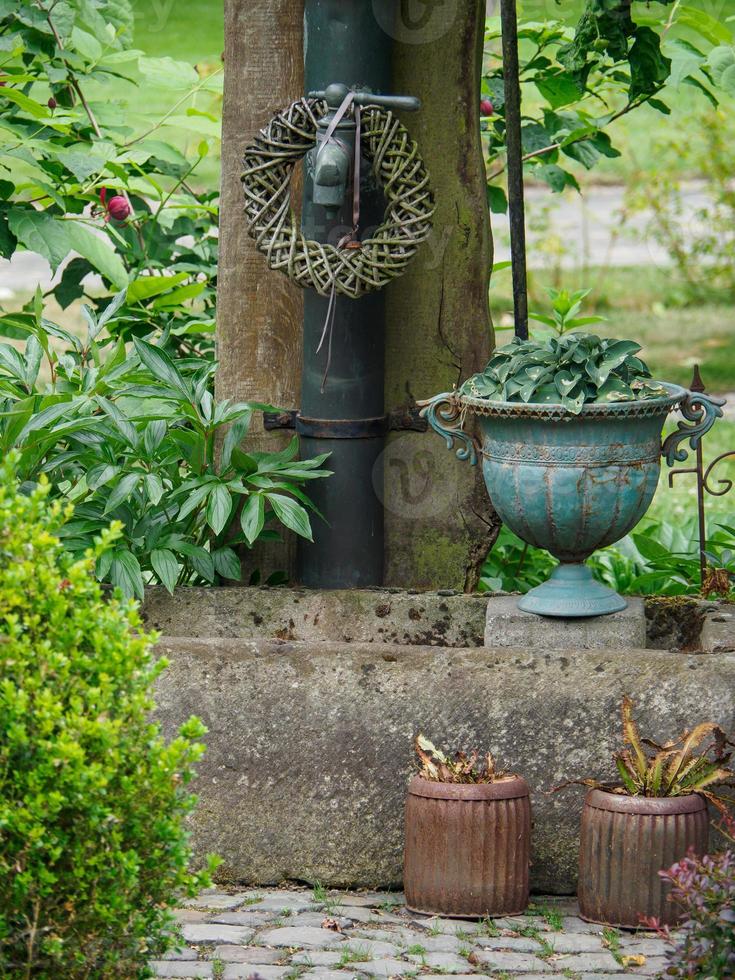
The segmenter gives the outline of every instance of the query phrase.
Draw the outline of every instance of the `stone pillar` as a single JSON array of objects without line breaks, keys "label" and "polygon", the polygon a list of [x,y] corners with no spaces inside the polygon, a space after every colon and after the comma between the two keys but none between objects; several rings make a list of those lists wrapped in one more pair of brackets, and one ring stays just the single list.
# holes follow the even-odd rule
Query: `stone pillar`
[{"label": "stone pillar", "polygon": [[[423,110],[404,121],[417,140],[429,170],[437,204],[433,234],[403,277],[387,289],[386,404],[387,410],[448,390],[485,364],[492,346],[492,329],[489,317],[488,286],[492,260],[492,246],[479,122],[479,100],[486,3],[482,0],[453,0],[433,5],[407,0],[397,17],[393,89],[421,97]],[[481,468],[459,462],[435,434],[402,433],[394,435],[385,456],[386,550],[386,584],[405,587],[475,589],[480,565],[498,530],[482,480]]]},{"label": "stone pillar", "polygon": [[[303,95],[303,0],[225,0],[225,80],[224,87],[217,332],[218,372],[216,386],[218,399],[264,402],[289,409],[299,404],[303,294],[284,277],[271,272],[247,235],[240,180],[242,155],[246,144],[277,110]],[[295,540],[288,534],[284,543],[258,546],[244,564],[259,568],[264,578],[278,568],[292,574],[295,563]],[[261,416],[255,416],[250,447],[259,450],[280,449],[293,434],[263,432]],[[301,188],[294,186],[293,199],[298,202]]]}]

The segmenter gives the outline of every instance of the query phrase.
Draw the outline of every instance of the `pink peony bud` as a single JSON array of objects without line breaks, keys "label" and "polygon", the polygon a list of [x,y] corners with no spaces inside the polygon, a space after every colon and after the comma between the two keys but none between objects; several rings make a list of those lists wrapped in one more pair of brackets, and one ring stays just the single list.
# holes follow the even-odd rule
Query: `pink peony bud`
[{"label": "pink peony bud", "polygon": [[483,99],[480,103],[480,112],[483,117],[488,117],[493,115],[495,110],[492,102],[488,99]]},{"label": "pink peony bud", "polygon": [[58,104],[56,99],[54,97],[50,97],[48,100],[47,104],[49,109],[54,110],[56,109]]},{"label": "pink peony bud", "polygon": [[127,219],[131,213],[131,207],[128,201],[124,196],[116,195],[111,198],[107,203],[107,211],[112,218],[118,221],[123,221]]}]

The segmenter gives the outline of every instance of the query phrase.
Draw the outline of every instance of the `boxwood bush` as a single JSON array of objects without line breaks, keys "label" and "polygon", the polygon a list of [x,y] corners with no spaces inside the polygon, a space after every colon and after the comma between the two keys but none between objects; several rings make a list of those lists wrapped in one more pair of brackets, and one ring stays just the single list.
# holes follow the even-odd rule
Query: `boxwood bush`
[{"label": "boxwood bush", "polygon": [[192,718],[168,745],[150,719],[152,682],[166,665],[151,652],[152,635],[144,633],[134,604],[118,595],[105,597],[92,572],[94,556],[78,561],[63,551],[57,535],[71,512],[48,500],[48,486],[42,482],[28,496],[19,492],[14,472],[16,460],[10,455],[0,465],[0,976],[7,978],[128,978],[149,976],[146,962],[176,942],[169,907],[209,882],[208,870],[192,874],[185,820],[196,800],[187,787],[203,747],[198,741],[206,729]]}]

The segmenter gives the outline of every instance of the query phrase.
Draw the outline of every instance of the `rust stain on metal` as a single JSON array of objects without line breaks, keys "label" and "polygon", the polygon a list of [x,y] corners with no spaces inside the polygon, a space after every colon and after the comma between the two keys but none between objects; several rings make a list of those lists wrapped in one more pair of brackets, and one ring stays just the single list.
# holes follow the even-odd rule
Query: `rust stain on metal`
[{"label": "rust stain on metal", "polygon": [[699,856],[707,851],[709,824],[707,807],[703,798],[695,794],[683,797],[661,798],[627,797],[592,789],[586,798],[582,816],[580,854],[579,902],[582,917],[588,921],[627,928],[640,928],[641,916],[656,917],[663,925],[676,926],[681,918],[679,908],[667,900],[668,887],[658,874],[683,858],[691,846]]},{"label": "rust stain on metal", "polygon": [[404,884],[407,906],[414,911],[457,917],[475,918],[521,913],[528,905],[531,826],[531,808],[528,784],[521,777],[515,777],[488,784],[454,784],[430,782],[417,775],[410,783],[406,806],[406,838],[404,868]]}]

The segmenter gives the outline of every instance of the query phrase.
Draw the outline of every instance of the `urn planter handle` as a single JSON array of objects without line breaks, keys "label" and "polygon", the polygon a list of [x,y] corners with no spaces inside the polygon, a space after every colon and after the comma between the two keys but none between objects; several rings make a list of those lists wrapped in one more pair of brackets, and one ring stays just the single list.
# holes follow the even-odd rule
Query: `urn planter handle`
[{"label": "urn planter handle", "polygon": [[430,399],[416,403],[421,409],[421,416],[426,418],[433,430],[445,439],[447,448],[452,449],[456,440],[461,444],[456,452],[457,458],[463,461],[468,460],[471,465],[477,465],[479,444],[475,438],[463,430],[464,415],[456,393],[446,392],[437,395]]},{"label": "urn planter handle", "polygon": [[688,455],[687,447],[680,445],[688,439],[691,450],[696,450],[700,440],[712,427],[717,419],[723,416],[722,408],[726,399],[688,390],[678,407],[686,421],[678,421],[677,430],[667,437],[662,446],[662,454],[669,466],[674,466],[676,462],[684,462]]}]

